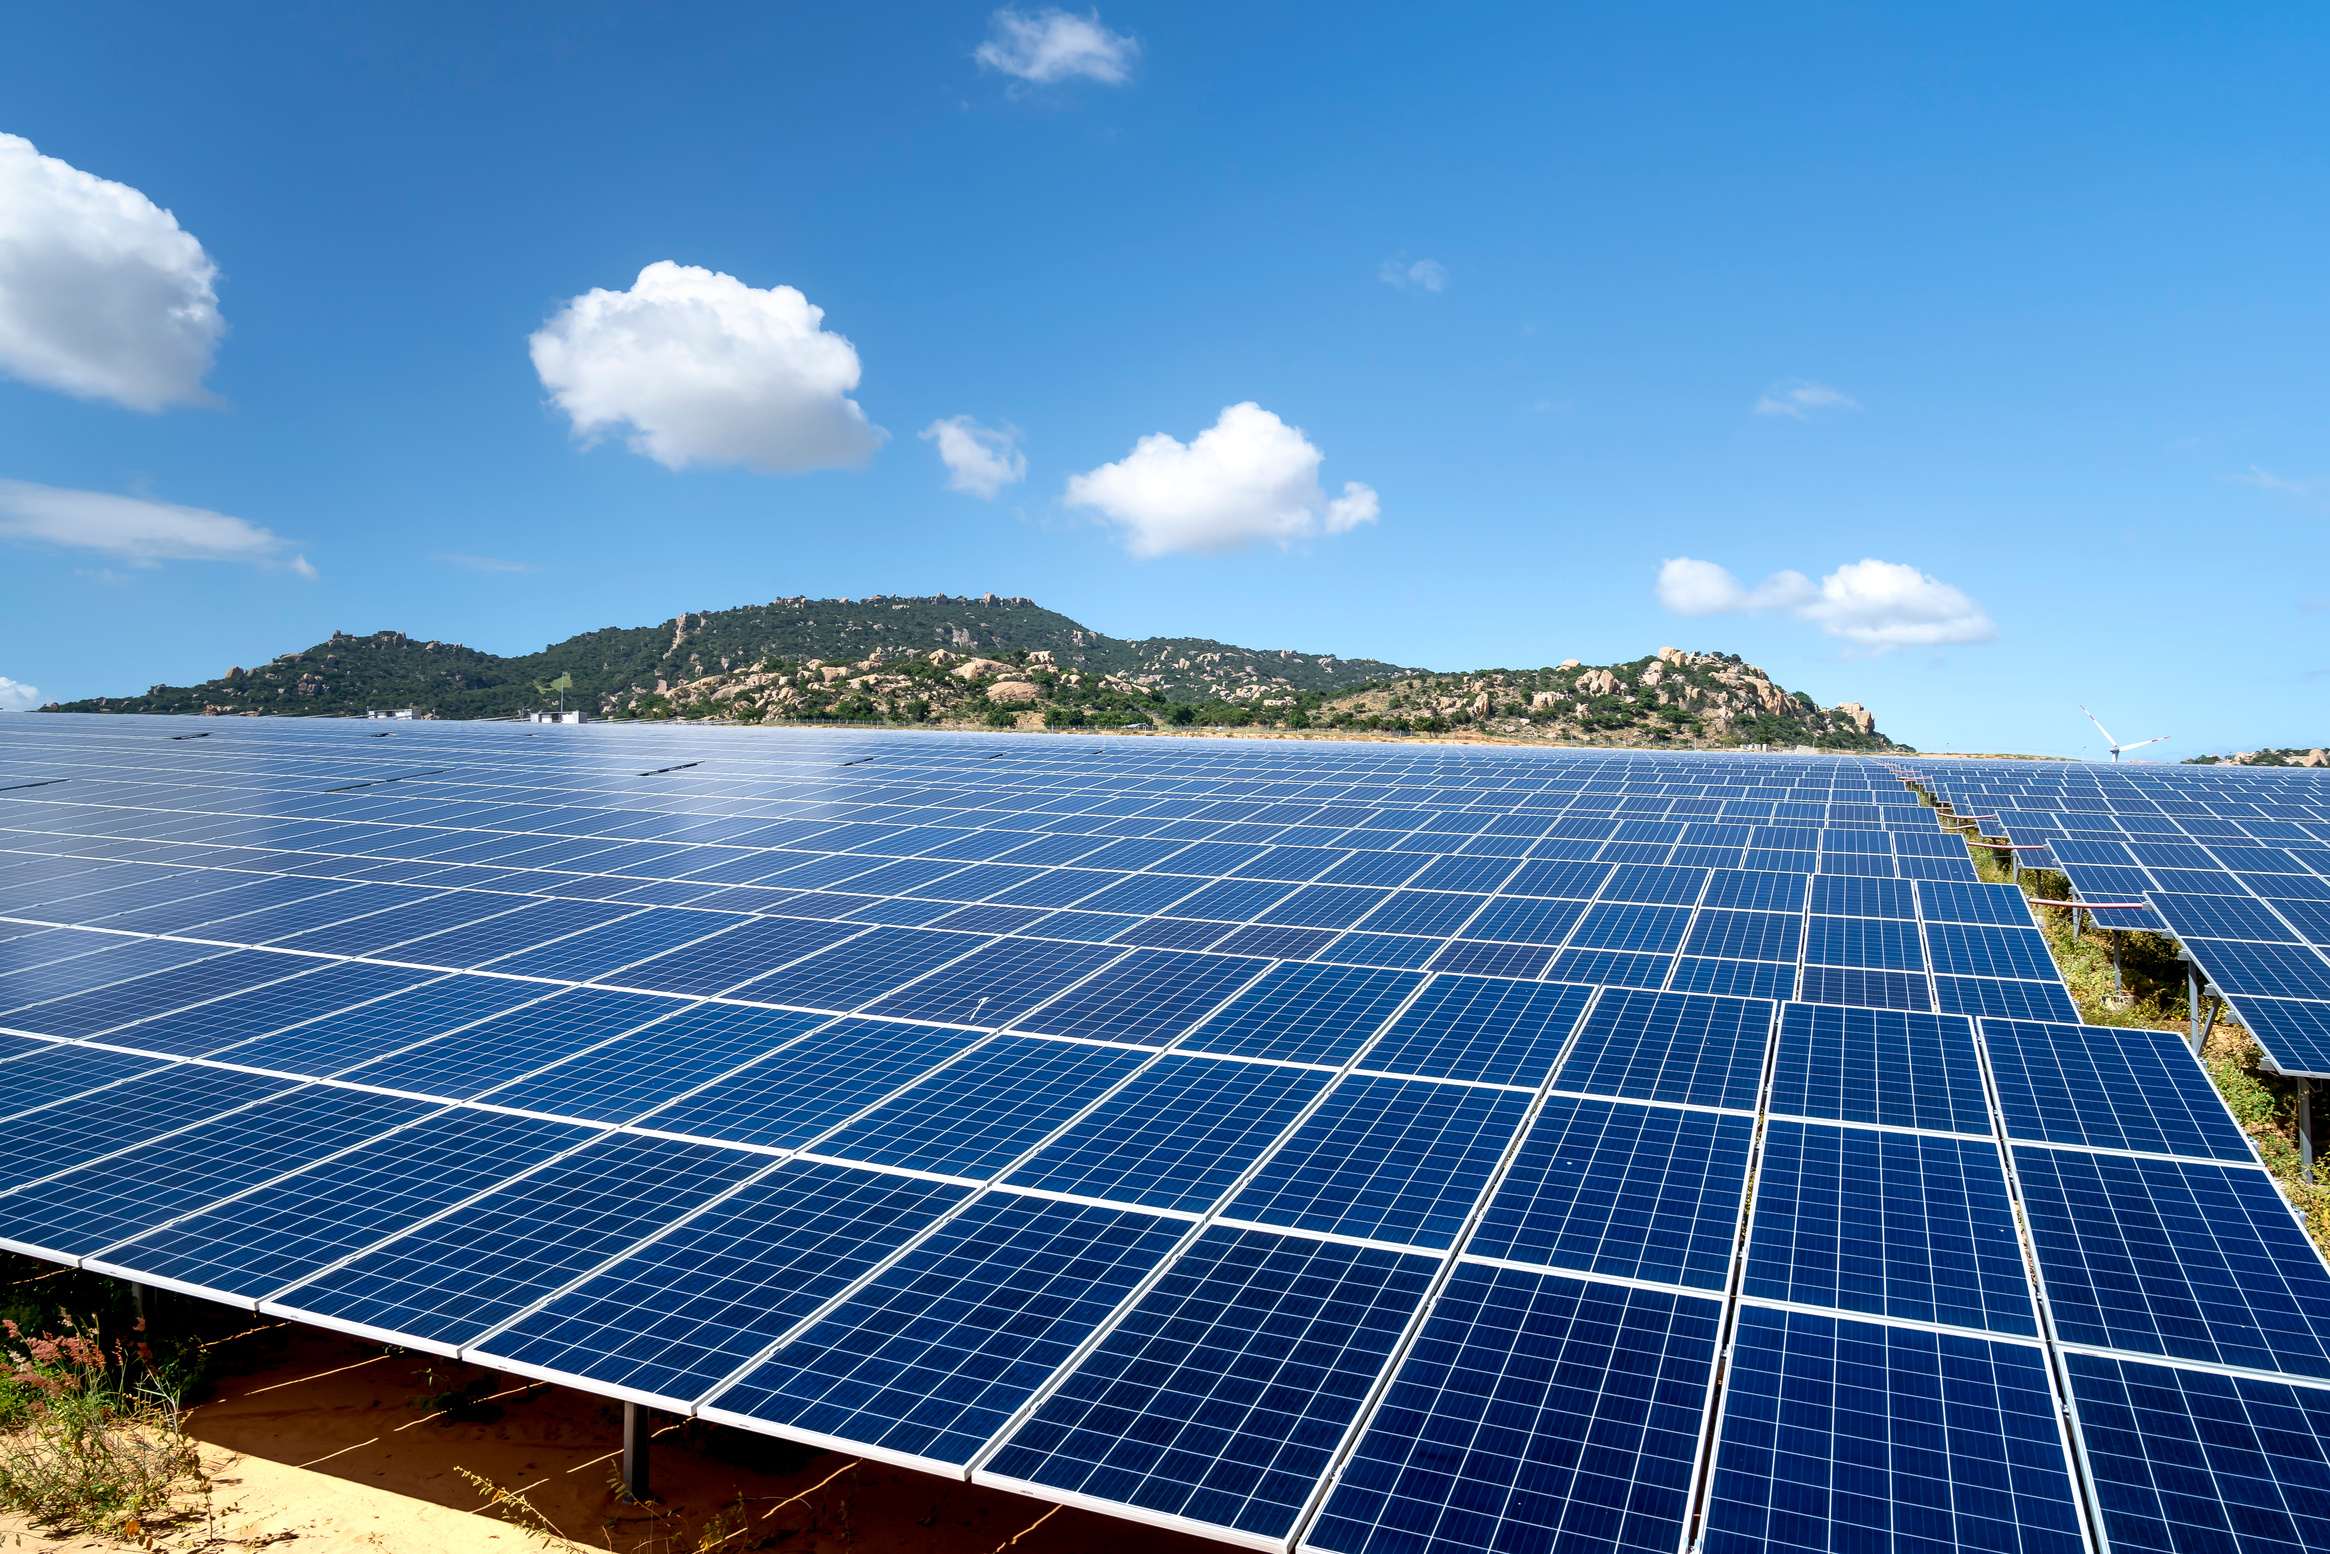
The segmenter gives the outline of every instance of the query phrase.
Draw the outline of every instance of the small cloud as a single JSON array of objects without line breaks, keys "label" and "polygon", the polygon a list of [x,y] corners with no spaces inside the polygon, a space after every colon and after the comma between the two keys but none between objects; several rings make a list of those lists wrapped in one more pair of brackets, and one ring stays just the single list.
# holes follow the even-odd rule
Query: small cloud
[{"label": "small cloud", "polygon": [[433,555],[428,559],[462,569],[490,573],[535,573],[543,570],[540,566],[528,562],[465,554],[441,553]]},{"label": "small cloud", "polygon": [[5,677],[0,675],[0,711],[30,711],[44,704],[45,699],[37,687]]},{"label": "small cloud", "polygon": [[1069,478],[1065,495],[1066,505],[1094,509],[1126,531],[1125,544],[1135,556],[1147,558],[1175,552],[1218,555],[1266,541],[1285,548],[1298,539],[1344,532],[1379,518],[1378,494],[1362,482],[1345,482],[1342,497],[1328,499],[1316,476],[1324,456],[1302,432],[1251,401],[1224,408],[1215,424],[1186,445],[1165,432],[1142,437],[1127,458]]},{"label": "small cloud", "polygon": [[1856,400],[1828,386],[1802,378],[1783,378],[1766,388],[1752,406],[1752,413],[1760,415],[1782,415],[1806,421],[1814,412],[1856,410],[1862,408]]},{"label": "small cloud", "polygon": [[2330,597],[2310,593],[2300,595],[2295,609],[2301,614],[2313,614],[2330,613]]},{"label": "small cloud", "polygon": [[989,429],[965,414],[935,421],[917,435],[937,443],[937,451],[949,472],[948,487],[992,500],[1004,486],[1024,480],[1027,460],[1014,444],[1019,434],[1015,428]]},{"label": "small cloud", "polygon": [[1815,584],[1801,572],[1777,571],[1751,590],[1719,564],[1688,558],[1672,558],[1662,563],[1655,589],[1663,606],[1682,615],[1783,613],[1818,625],[1824,632],[1869,652],[1996,640],[1998,630],[1979,604],[1958,589],[1905,564],[1868,559],[1842,566]]},{"label": "small cloud", "polygon": [[2324,483],[2317,479],[2298,480],[2278,476],[2253,465],[2248,472],[2225,477],[2234,482],[2251,486],[2267,491],[2303,497],[2310,496]]},{"label": "small cloud", "polygon": [[16,480],[0,480],[0,537],[110,554],[136,567],[154,567],[166,560],[234,560],[264,567],[282,566],[312,581],[318,574],[302,555],[283,556],[289,542],[266,529],[224,514],[145,498],[49,487]]},{"label": "small cloud", "polygon": [[1662,605],[1671,612],[1695,618],[1728,613],[1759,613],[1792,608],[1809,602],[1818,595],[1813,583],[1800,572],[1784,571],[1771,575],[1751,591],[1720,564],[1689,558],[1674,558],[1663,561],[1655,588]]},{"label": "small cloud", "polygon": [[1411,263],[1405,261],[1404,256],[1396,256],[1382,262],[1378,270],[1378,277],[1382,282],[1403,289],[1421,290],[1435,294],[1444,293],[1452,278],[1447,268],[1435,260],[1421,259]]},{"label": "small cloud", "polygon": [[174,216],[134,188],[94,176],[39,152],[29,140],[0,133],[0,372],[81,398],[109,400],[139,410],[215,402],[202,383],[226,328],[216,304],[217,265]]},{"label": "small cloud", "polygon": [[1142,46],[1132,35],[1114,33],[1101,25],[1096,10],[1082,17],[1052,7],[1034,14],[1007,7],[990,15],[990,35],[973,53],[980,65],[1031,84],[1046,85],[1078,77],[1111,85],[1125,85]]},{"label": "small cloud", "polygon": [[585,444],[627,426],[626,446],[676,471],[693,464],[740,464],[766,474],[864,465],[887,437],[848,396],[860,382],[861,364],[852,342],[821,327],[824,314],[791,285],[758,290],[727,274],[660,260],[644,268],[628,291],[596,289],[572,299],[528,340],[532,361],[546,390]]}]

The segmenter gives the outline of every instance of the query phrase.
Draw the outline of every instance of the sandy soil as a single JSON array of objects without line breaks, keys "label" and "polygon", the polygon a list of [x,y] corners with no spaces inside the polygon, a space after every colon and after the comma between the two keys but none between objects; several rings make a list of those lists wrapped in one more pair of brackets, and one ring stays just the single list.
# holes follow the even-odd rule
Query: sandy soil
[{"label": "sandy soil", "polygon": [[[145,1546],[175,1551],[280,1548],[287,1554],[504,1554],[568,1546],[628,1554],[672,1554],[704,1548],[810,1554],[992,1554],[1200,1554],[1222,1546],[936,1477],[667,1419],[650,1456],[655,1504],[625,1505],[615,1494],[621,1411],[595,1397],[559,1388],[514,1386],[490,1399],[503,1413],[491,1423],[456,1423],[425,1414],[410,1400],[447,1384],[445,1364],[295,1327],[278,1362],[224,1381],[189,1420],[215,1488]],[[118,1554],[122,1540],[53,1536],[0,1513],[0,1551],[37,1550],[49,1554]],[[523,1495],[539,1517],[493,1507],[461,1470]],[[423,1371],[439,1366],[434,1387]]]}]

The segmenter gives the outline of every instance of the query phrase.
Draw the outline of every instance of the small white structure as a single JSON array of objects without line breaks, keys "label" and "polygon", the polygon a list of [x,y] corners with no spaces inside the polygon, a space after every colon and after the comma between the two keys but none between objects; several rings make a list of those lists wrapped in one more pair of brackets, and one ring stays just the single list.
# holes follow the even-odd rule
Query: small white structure
[{"label": "small white structure", "polygon": [[529,721],[536,723],[567,724],[581,724],[587,721],[584,713],[580,709],[561,712],[537,712],[529,714]]},{"label": "small white structure", "polygon": [[416,716],[412,707],[403,709],[369,709],[366,714],[367,719],[387,719],[410,720]]}]

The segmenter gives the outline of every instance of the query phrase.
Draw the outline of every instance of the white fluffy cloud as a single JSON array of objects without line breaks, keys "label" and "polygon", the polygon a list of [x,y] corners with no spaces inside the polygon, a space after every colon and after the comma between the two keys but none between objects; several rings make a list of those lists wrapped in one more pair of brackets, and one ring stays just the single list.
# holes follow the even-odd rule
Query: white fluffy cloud
[{"label": "white fluffy cloud", "polygon": [[1668,610],[1688,616],[1782,612],[1816,624],[1828,634],[1875,653],[1903,647],[1995,641],[1998,631],[1979,603],[1957,589],[1906,564],[1866,559],[1840,567],[1816,584],[1799,572],[1781,570],[1750,589],[1719,564],[1688,558],[1671,558],[1662,564],[1657,583],[1657,595]]},{"label": "white fluffy cloud", "polygon": [[1777,381],[1765,389],[1752,406],[1753,413],[1761,415],[1782,415],[1801,420],[1809,419],[1813,412],[1855,410],[1861,408],[1856,400],[1826,385],[1800,378],[1788,378]]},{"label": "white fluffy cloud", "polygon": [[1164,432],[1143,437],[1127,458],[1069,478],[1066,503],[1095,510],[1124,529],[1126,546],[1137,556],[1151,557],[1174,552],[1217,554],[1265,541],[1284,547],[1299,539],[1343,532],[1379,517],[1378,494],[1360,482],[1346,482],[1341,497],[1329,500],[1316,479],[1323,455],[1302,432],[1250,401],[1224,408],[1215,424],[1186,445]]},{"label": "white fluffy cloud", "polygon": [[768,474],[862,465],[887,437],[848,396],[861,380],[860,358],[846,337],[821,329],[823,313],[790,285],[758,290],[724,273],[662,261],[648,265],[628,292],[595,289],[571,300],[529,339],[532,361],[546,389],[586,443],[627,426],[626,445],[676,471],[692,464],[740,464]]},{"label": "white fluffy cloud", "polygon": [[1050,7],[1034,14],[1007,7],[991,14],[990,35],[974,52],[979,64],[1027,82],[1041,85],[1081,77],[1112,85],[1125,84],[1141,47],[1131,35],[1113,33],[1101,25],[1096,11],[1082,17]]},{"label": "white fluffy cloud", "polygon": [[44,704],[45,699],[37,687],[0,676],[0,711],[30,711]]},{"label": "white fluffy cloud", "polygon": [[1420,289],[1435,294],[1445,291],[1451,279],[1450,273],[1444,265],[1428,258],[1409,263],[1399,256],[1383,261],[1378,272],[1379,279],[1388,284],[1405,289]]},{"label": "white fluffy cloud", "polygon": [[135,497],[52,487],[14,480],[0,480],[0,537],[100,552],[146,568],[167,560],[225,560],[270,567],[280,565],[312,580],[317,574],[302,554],[283,557],[290,543],[266,529],[218,512]]},{"label": "white fluffy cloud", "polygon": [[919,434],[922,439],[935,441],[940,458],[949,471],[947,486],[990,500],[1005,486],[1025,478],[1026,458],[1015,446],[1017,434],[1013,428],[987,428],[967,415],[936,420]]},{"label": "white fluffy cloud", "polygon": [[1667,610],[1692,617],[1738,612],[1761,612],[1806,604],[1819,592],[1805,575],[1792,571],[1777,572],[1750,591],[1731,572],[1715,563],[1687,558],[1674,558],[1663,562],[1657,583],[1658,596]]},{"label": "white fluffy cloud", "polygon": [[87,399],[108,399],[142,411],[211,399],[201,384],[225,328],[215,298],[216,267],[199,242],[141,192],[39,154],[31,141],[0,133],[0,369],[23,380]]}]

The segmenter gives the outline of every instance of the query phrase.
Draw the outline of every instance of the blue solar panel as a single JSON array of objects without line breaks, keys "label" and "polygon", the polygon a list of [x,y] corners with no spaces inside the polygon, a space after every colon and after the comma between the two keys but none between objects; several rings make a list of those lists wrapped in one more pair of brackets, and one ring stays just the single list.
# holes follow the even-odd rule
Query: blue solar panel
[{"label": "blue solar panel", "polygon": [[767,1421],[820,1437],[863,1443],[885,1453],[949,1465],[967,1463],[1189,1231],[1187,1223],[1119,1210],[993,1194],[983,1197],[811,1328],[715,1398],[709,1416]]},{"label": "blue solar panel", "polygon": [[279,1303],[280,1310],[450,1347],[466,1343],[770,1164],[766,1156],[654,1138],[609,1137],[307,1283]]},{"label": "blue solar panel", "polygon": [[810,1162],[788,1163],[473,1346],[476,1356],[538,1374],[581,1379],[685,1408],[963,1200],[963,1186]]},{"label": "blue solar panel", "polygon": [[1412,973],[1310,964],[1281,964],[1182,1040],[1184,1050],[1289,1061],[1339,1064],[1361,1049],[1422,980]]},{"label": "blue solar panel", "polygon": [[2330,1546],[2330,1447],[2324,1438],[2324,1406],[2330,1394],[2285,1383],[2071,1353],[2065,1359],[2086,1455],[2110,1544],[2116,1550],[2165,1554],[2209,1547],[2249,1554],[2288,1554]]},{"label": "blue solar panel", "polygon": [[1742,1306],[1735,1331],[1703,1537],[1706,1554],[1757,1554],[1769,1550],[1983,1550],[2006,1554],[2084,1554],[2081,1516],[2042,1351],[2036,1346]]},{"label": "blue solar panel", "polygon": [[142,1236],[107,1253],[100,1271],[137,1271],[255,1303],[294,1281],[594,1136],[585,1128],[467,1110],[435,1114],[387,1137]]},{"label": "blue solar panel", "polygon": [[1971,1024],[1961,1018],[1903,1011],[1794,1004],[1783,1009],[1769,1108],[1777,1114],[1988,1135],[1992,1131]]},{"label": "blue solar panel", "polygon": [[2176,1035],[2150,1030],[1986,1019],[1982,1028],[1998,1089],[2001,1111],[2010,1138],[2248,1162],[2256,1157],[2207,1076]]},{"label": "blue solar panel", "polygon": [[469,1099],[631,1031],[671,1012],[669,1001],[598,989],[574,988],[451,1034],[437,1037],[381,1058],[339,1071],[348,1082],[452,1099]]},{"label": "blue solar panel", "polygon": [[2299,1375],[2330,1377],[2330,1274],[2263,1170],[2021,1146],[2013,1151],[2032,1240],[2057,1332],[2067,1342]]},{"label": "blue solar panel", "polygon": [[1367,1054],[1361,1065],[1370,1071],[1536,1087],[1552,1069],[1590,997],[1590,989],[1576,985],[1519,983],[1491,978],[1442,976],[1434,978]]},{"label": "blue solar panel", "polygon": [[179,1064],[94,1082],[103,1086],[13,1117],[0,1133],[0,1190],[17,1189],[130,1146],[228,1112],[287,1089],[290,1081],[189,1064]]},{"label": "blue solar panel", "polygon": [[1021,1482],[1123,1503],[1160,1517],[1269,1537],[1289,1534],[1425,1293],[1437,1263],[1429,1257],[1219,1227],[1206,1233],[1036,1410],[976,1476],[977,1481]]},{"label": "blue solar panel", "polygon": [[27,1112],[65,1098],[83,1094],[133,1075],[157,1071],[163,1061],[157,1057],[95,1049],[72,1044],[55,1044],[11,1036],[7,1040],[5,1074],[0,1076],[0,1119]]},{"label": "blue solar panel", "polygon": [[14,1022],[18,1013],[46,1002],[194,963],[223,953],[217,946],[187,944],[161,940],[107,939],[85,936],[98,941],[92,951],[67,958],[44,959],[40,964],[0,974],[0,1016]]},{"label": "blue solar panel", "polygon": [[1727,1285],[1746,1184],[1753,1122],[1746,1117],[1555,1095],[1548,1098],[1465,1249],[1470,1255],[1722,1291]]},{"label": "blue solar panel", "polygon": [[1528,1110],[1528,1096],[1508,1090],[1360,1075],[1346,1079],[1223,1211],[1234,1219],[1380,1241],[1438,1248],[1451,1246]]},{"label": "blue solar panel", "polygon": [[1598,1001],[1555,1080],[1559,1089],[1641,1099],[1753,1109],[1756,1104],[1773,1020],[1773,1005],[1761,1001],[1607,989]]},{"label": "blue solar panel", "polygon": [[1149,1059],[1142,1053],[1121,1049],[1005,1035],[940,1070],[818,1145],[820,1153],[839,1159],[983,1180],[1006,1166]]},{"label": "blue solar panel", "polygon": [[7,1217],[15,1240],[51,1252],[84,1257],[164,1222],[418,1118],[434,1108],[426,1103],[337,1089],[312,1087],[290,1090],[194,1130],[180,1132],[25,1189],[11,1196]]},{"label": "blue solar panel", "polygon": [[[2020,1175],[2037,1231],[2079,1220],[2078,1284],[2051,1242],[2048,1281],[2098,1334],[2164,1332],[2215,1355],[2310,1331],[2310,1252],[2206,1160],[2222,1193],[2113,1182],[2108,1211],[2057,1212],[2065,1170],[2119,1173],[2131,1150],[2199,1152],[2258,1176],[2172,1037],[2082,1031],[2016,888],[1975,883],[1965,849],[1879,765],[1854,759],[869,734],[404,727],[399,786],[352,725],[257,722],[184,746],[137,719],[7,721],[0,740],[71,769],[76,787],[0,794],[0,909],[218,940],[202,946],[0,923],[0,999],[33,1027],[296,1075],[390,1076],[413,1100],[314,1085],[223,1106],[214,1069],[1,1041],[17,1099],[53,1103],[0,1140],[67,1174],[0,1202],[0,1237],[54,1257],[124,1234],[98,1265],[287,1309],[684,1411],[757,1366],[773,1410],[736,1421],[954,1472],[1021,1407],[1054,1426],[1016,1487],[1249,1539],[1284,1540],[1331,1489],[1311,1547],[1674,1546],[1694,1448],[1640,1428],[1661,1310],[1722,1309],[1766,1062],[1773,1087],[1753,1276],[1788,1298],[2012,1325],[1997,1257],[1950,1249],[1998,1216],[1983,1062],[1959,1013],[2058,1026],[1990,1040],[2008,1127],[2042,1163]],[[2293,803],[2320,774],[1921,763],[1912,777],[1942,787],[1979,773],[1993,834],[2053,843],[2081,888],[2169,898],[2196,957],[2283,1068],[2330,1063],[2330,1001],[2299,938],[2330,930],[2330,807]],[[1966,1509],[2002,1481],[1970,1446],[1944,1465],[1953,1511],[1919,1488],[1935,1447],[1868,1421],[1858,1391],[1850,1418],[1805,1412],[1779,1542],[2047,1545],[2043,1517]],[[1333,1294],[1378,1288],[1369,1260],[1450,1282],[1436,1324],[1478,1283],[1509,1291],[1466,1322],[1467,1365],[1530,1378],[1482,1403],[1467,1383],[1363,1419],[1415,1304],[1401,1295],[1361,1340]],[[1143,1270],[1226,1293],[1199,1321],[1109,1328]],[[1169,1242],[1228,1212],[1178,1274],[1121,1248],[1123,1226]],[[1312,1282],[1222,1274],[1210,1246],[1264,1246]],[[289,938],[344,947],[246,987],[271,957],[219,951]],[[1065,1377],[1052,1367],[1088,1339],[1113,1365],[1144,1343],[1159,1364]],[[1703,1388],[1678,1382],[1674,1439],[1696,1443]],[[1831,1511],[1840,1463],[1886,1516]],[[932,1172],[1025,1182],[983,1201]],[[499,1110],[413,1118],[482,1088]],[[1432,1257],[1367,1250],[1359,1237],[1427,1239]],[[1324,1347],[1281,1340],[1325,1312]],[[1317,1476],[1364,1435],[1339,1487]],[[310,1105],[318,1127],[260,1131]]]},{"label": "blue solar panel", "polygon": [[1453,1274],[1303,1545],[1338,1554],[1454,1554],[1458,1551],[1586,1548],[1667,1551],[1678,1547],[1685,1527],[1722,1307],[1719,1301],[1464,1265]]},{"label": "blue solar panel", "polygon": [[1874,1129],[1775,1121],[1769,1124],[1764,1142],[1743,1293],[1760,1298],[1967,1328],[2036,1335],[2035,1321],[2004,1172],[1994,1142]]},{"label": "blue solar panel", "polygon": [[1011,1184],[1195,1213],[1214,1203],[1327,1085],[1327,1077],[1316,1070],[1171,1055],[1137,1077],[1009,1176]]},{"label": "blue solar panel", "polygon": [[793,1043],[825,1023],[823,1016],[706,1004],[659,1012],[658,1019],[620,1040],[605,1044],[493,1091],[492,1104],[612,1124],[627,1121]]}]

